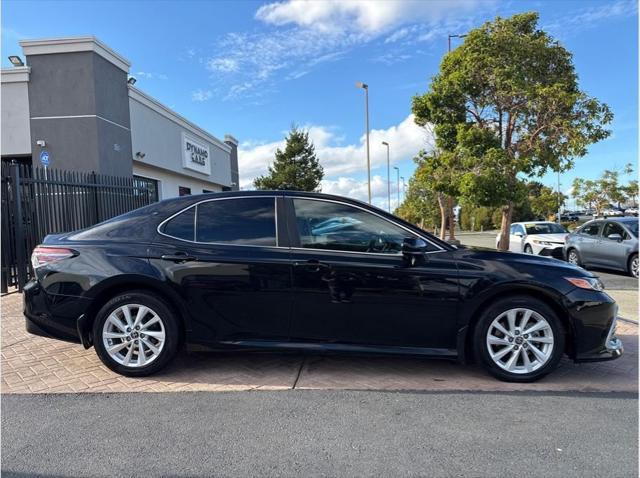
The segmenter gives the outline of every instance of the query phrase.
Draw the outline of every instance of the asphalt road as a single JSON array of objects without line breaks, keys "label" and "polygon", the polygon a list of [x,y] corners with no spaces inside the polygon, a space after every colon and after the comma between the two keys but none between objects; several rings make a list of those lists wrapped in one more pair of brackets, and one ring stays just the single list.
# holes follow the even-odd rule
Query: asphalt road
[{"label": "asphalt road", "polygon": [[515,394],[362,392],[334,391],[292,391],[282,392],[44,395],[6,395],[2,397],[2,476],[431,476],[612,477],[636,476],[638,468],[638,397],[624,394]]},{"label": "asphalt road", "polygon": [[[612,270],[598,269],[588,269],[598,275],[604,284],[606,289],[615,290],[638,290],[638,280],[631,277],[625,273]],[[472,247],[483,247],[495,249],[495,245],[496,231],[491,232],[477,233],[462,233],[457,235],[462,244]]]}]

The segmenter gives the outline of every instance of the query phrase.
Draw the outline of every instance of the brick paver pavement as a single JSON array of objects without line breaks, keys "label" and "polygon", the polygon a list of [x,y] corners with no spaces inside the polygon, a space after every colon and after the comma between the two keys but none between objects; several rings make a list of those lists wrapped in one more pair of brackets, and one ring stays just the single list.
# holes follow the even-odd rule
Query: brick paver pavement
[{"label": "brick paver pavement", "polygon": [[293,388],[314,389],[415,390],[443,391],[462,390],[493,391],[529,390],[542,391],[615,391],[638,392],[638,344],[637,325],[620,322],[618,334],[625,344],[625,355],[617,361],[577,365],[565,359],[554,373],[535,384],[509,384],[495,380],[476,367],[443,361],[398,357],[256,353],[239,353],[181,354],[173,364],[160,373],[151,377],[134,379],[119,376],[103,366],[92,349],[84,350],[82,346],[34,336],[26,333],[22,316],[22,296],[16,293],[1,298],[1,393],[122,392],[277,390],[284,390]]}]

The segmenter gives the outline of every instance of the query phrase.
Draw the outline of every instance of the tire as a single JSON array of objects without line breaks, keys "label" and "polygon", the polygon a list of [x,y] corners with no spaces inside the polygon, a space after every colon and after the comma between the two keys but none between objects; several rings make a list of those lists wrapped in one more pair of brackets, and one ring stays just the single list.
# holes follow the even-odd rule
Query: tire
[{"label": "tire", "polygon": [[[94,347],[99,358],[108,368],[122,375],[134,377],[148,376],[157,372],[170,362],[178,351],[179,337],[179,327],[178,320],[168,305],[160,298],[146,291],[133,291],[120,294],[107,302],[99,311],[93,325]],[[139,331],[132,327],[138,318],[141,314]],[[125,309],[130,317],[127,321]],[[104,337],[107,333],[111,337]]]},{"label": "tire", "polygon": [[[533,382],[545,376],[556,368],[564,352],[565,344],[565,333],[562,324],[554,311],[544,302],[529,296],[515,296],[499,300],[484,311],[475,328],[474,335],[474,350],[477,362],[490,374],[503,381],[520,383]],[[517,326],[522,325],[525,314],[529,315],[525,328],[521,330]],[[496,327],[496,322],[511,335],[502,334]],[[535,326],[539,326],[540,330],[535,330],[526,334],[522,333]],[[514,327],[510,327],[509,314],[514,317]]]},{"label": "tire", "polygon": [[533,252],[532,248],[530,244],[526,244],[524,248],[524,253],[527,254],[533,254]]},{"label": "tire", "polygon": [[631,256],[628,262],[628,271],[629,275],[635,278],[639,278],[639,263],[638,254],[636,253]]},{"label": "tire", "polygon": [[567,255],[567,262],[568,262],[575,265],[580,267],[582,266],[582,262],[581,261],[580,256],[577,250],[572,248],[568,250]]}]

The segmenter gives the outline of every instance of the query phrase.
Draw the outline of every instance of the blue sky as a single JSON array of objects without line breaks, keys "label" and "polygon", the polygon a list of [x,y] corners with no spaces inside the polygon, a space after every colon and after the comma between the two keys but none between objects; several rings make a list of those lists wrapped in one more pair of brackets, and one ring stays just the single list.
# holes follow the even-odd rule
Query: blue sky
[{"label": "blue sky", "polygon": [[[260,2],[188,1],[36,1],[6,1],[2,2],[2,66],[8,66],[6,55],[20,53],[19,39],[93,34],[130,60],[139,87],[218,137],[230,132],[241,141],[240,162],[241,184],[246,186],[267,167],[288,128],[294,123],[309,129],[327,174],[322,190],[362,198],[366,198],[363,92],[355,87],[356,80],[370,84],[371,142],[375,203],[386,206],[386,154],[380,142],[386,139],[391,145],[391,158],[406,179],[412,175],[414,153],[431,143],[428,134],[415,126],[409,116],[412,95],[425,92],[446,50],[448,33],[463,33],[498,15],[505,16],[532,10],[540,12],[540,24],[572,52],[582,89],[610,105],[615,115],[612,137],[590,148],[588,156],[577,160],[575,169],[562,175],[562,189],[567,192],[574,177],[595,178],[604,168],[620,168],[627,162],[638,163],[638,22],[636,1],[492,1],[488,0],[424,1],[345,0]],[[555,175],[547,175],[542,181],[555,186]]]}]

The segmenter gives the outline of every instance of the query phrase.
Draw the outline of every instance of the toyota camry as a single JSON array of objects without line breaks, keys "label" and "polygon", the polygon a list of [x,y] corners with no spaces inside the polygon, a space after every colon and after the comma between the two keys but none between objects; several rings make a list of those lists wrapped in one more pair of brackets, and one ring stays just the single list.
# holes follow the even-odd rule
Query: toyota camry
[{"label": "toyota camry", "polygon": [[31,333],[93,346],[106,367],[126,376],[150,375],[168,364],[181,347],[203,349],[287,350],[353,353],[406,354],[478,363],[498,379],[520,382],[536,380],[555,369],[563,354],[578,362],[616,359],[624,349],[615,334],[617,307],[595,275],[577,266],[546,257],[453,246],[387,212],[354,200],[316,193],[255,191],[208,194],[165,200],[80,231],[48,236],[32,253],[33,279],[24,288],[26,327]]}]

